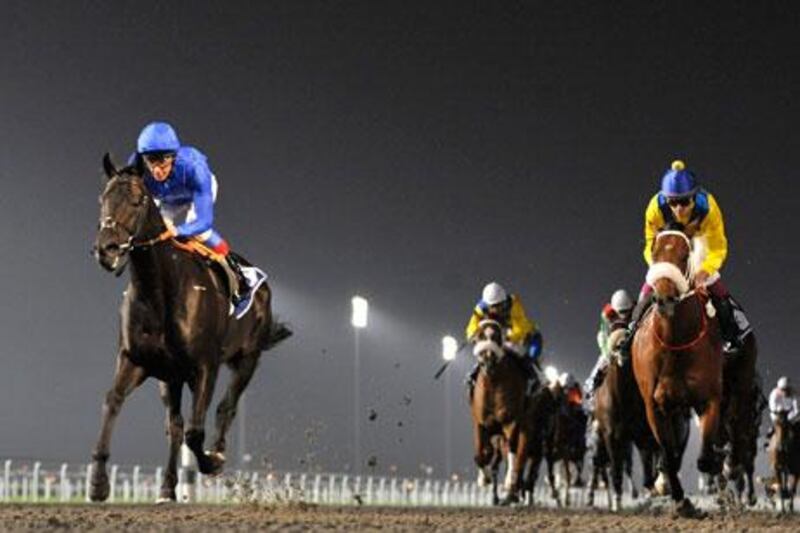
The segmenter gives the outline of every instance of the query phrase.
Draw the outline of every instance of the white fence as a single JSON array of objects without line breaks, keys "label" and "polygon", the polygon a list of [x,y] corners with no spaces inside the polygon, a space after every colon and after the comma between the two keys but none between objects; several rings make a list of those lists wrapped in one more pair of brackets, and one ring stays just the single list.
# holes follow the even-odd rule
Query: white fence
[{"label": "white fence", "polygon": [[[483,506],[491,504],[491,491],[472,482],[411,478],[371,476],[354,476],[346,474],[321,474],[258,471],[233,473],[212,478],[184,469],[179,469],[179,483],[177,489],[179,500],[206,503],[232,503],[250,501],[302,501],[307,503],[345,505],[460,506]],[[5,460],[0,478],[0,502],[88,502],[91,465],[45,465],[41,462],[22,462]],[[125,467],[109,465],[110,496],[107,501],[119,503],[153,502],[158,498],[163,474],[162,468]]]}]

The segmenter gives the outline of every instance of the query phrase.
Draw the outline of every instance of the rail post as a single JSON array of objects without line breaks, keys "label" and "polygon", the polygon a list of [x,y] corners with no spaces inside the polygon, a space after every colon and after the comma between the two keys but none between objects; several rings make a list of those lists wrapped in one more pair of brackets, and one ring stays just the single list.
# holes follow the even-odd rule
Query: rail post
[{"label": "rail post", "polygon": [[115,502],[115,493],[118,470],[118,465],[114,464],[111,468],[110,483],[109,502]]},{"label": "rail post", "polygon": [[4,462],[3,487],[3,497],[4,501],[10,501],[10,473],[12,461],[10,459]]},{"label": "rail post", "polygon": [[68,464],[63,462],[60,468],[60,481],[59,492],[60,490],[59,499],[61,502],[65,502],[69,500],[71,495],[69,489],[69,483],[67,478],[67,474]]}]

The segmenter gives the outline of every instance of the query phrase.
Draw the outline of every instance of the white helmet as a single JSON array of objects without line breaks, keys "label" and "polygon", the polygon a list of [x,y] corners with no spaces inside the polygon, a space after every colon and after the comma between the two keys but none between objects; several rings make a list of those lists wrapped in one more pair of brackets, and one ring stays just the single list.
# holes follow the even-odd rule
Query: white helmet
[{"label": "white helmet", "polygon": [[618,313],[622,313],[630,310],[634,305],[634,304],[628,293],[624,289],[620,289],[613,293],[611,300],[611,307]]},{"label": "white helmet", "polygon": [[777,388],[778,388],[785,391],[786,390],[790,387],[790,382],[788,377],[784,376],[783,376],[778,379],[777,384]]},{"label": "white helmet", "polygon": [[482,293],[482,299],[485,304],[490,306],[499,304],[503,302],[507,299],[507,294],[505,289],[499,284],[495,282],[491,282],[484,287]]}]

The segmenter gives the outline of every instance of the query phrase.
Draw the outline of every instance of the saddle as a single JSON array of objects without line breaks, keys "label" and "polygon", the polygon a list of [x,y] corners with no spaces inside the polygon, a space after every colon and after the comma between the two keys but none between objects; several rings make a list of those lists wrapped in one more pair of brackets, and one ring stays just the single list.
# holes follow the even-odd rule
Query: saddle
[{"label": "saddle", "polygon": [[[216,252],[195,238],[184,241],[176,239],[171,239],[170,244],[179,249],[199,257],[209,263],[209,268],[223,279],[227,288],[229,298],[235,291],[234,287],[240,282],[227,265],[225,256]],[[241,266],[241,271],[247,284],[240,300],[235,306],[232,302],[229,314],[234,314],[237,320],[246,314],[252,305],[254,295],[259,288],[267,279],[267,274],[247,261],[239,255],[235,254],[237,260]]]}]

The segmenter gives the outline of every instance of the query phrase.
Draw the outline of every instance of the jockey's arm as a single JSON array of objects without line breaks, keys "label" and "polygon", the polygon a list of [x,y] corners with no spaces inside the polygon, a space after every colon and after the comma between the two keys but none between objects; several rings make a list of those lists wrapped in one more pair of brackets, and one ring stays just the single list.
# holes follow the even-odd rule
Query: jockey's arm
[{"label": "jockey's arm", "polygon": [[472,342],[473,338],[476,334],[478,332],[479,324],[482,318],[482,314],[478,312],[477,307],[473,312],[466,328],[465,333],[467,341]]},{"label": "jockey's arm", "polygon": [[193,204],[196,217],[193,221],[182,224],[176,228],[177,233],[179,237],[188,237],[198,235],[207,231],[212,228],[214,199],[212,185],[212,178],[210,170],[206,164],[199,162],[195,162],[193,166],[193,176],[191,180],[192,187],[194,192],[193,197]]},{"label": "jockey's arm", "polygon": [[513,297],[510,313],[508,340],[514,343],[521,344],[529,335],[533,334],[536,329],[534,323],[529,320],[519,298]]},{"label": "jockey's arm", "polygon": [[725,233],[723,217],[720,209],[716,201],[710,193],[708,196],[709,206],[709,212],[705,219],[701,225],[700,232],[705,237],[707,249],[707,254],[701,265],[701,269],[711,275],[720,270],[726,258],[728,251],[727,239]]},{"label": "jockey's arm", "polygon": [[643,252],[644,259],[648,265],[652,265],[652,246],[658,231],[666,224],[658,205],[658,195],[655,195],[648,204],[645,215],[644,233],[645,239],[645,246]]}]

